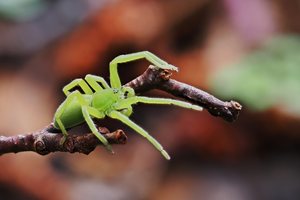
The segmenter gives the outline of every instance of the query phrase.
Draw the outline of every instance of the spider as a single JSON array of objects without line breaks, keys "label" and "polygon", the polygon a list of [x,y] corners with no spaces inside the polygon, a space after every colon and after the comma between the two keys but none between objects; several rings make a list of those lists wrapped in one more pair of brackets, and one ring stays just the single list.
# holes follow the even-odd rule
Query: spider
[{"label": "spider", "polygon": [[[104,136],[99,133],[93,121],[93,118],[103,119],[105,116],[118,120],[127,125],[144,137],[168,160],[171,158],[158,141],[154,139],[151,135],[141,127],[128,118],[132,113],[132,105],[137,103],[154,104],[165,104],[174,105],[185,108],[201,111],[202,107],[178,100],[163,98],[155,98],[143,96],[136,96],[134,90],[129,87],[122,86],[117,70],[118,64],[145,58],[157,68],[177,71],[177,67],[173,66],[162,60],[155,55],[147,51],[140,52],[123,55],[118,56],[111,61],[109,66],[110,74],[110,80],[111,88],[108,84],[102,77],[89,74],[85,76],[85,79],[78,78],[63,87],[63,91],[67,98],[63,101],[54,114],[54,127],[61,130],[64,136],[61,141],[62,145],[65,141],[68,134],[66,129],[68,129],[86,122],[92,132],[103,144],[108,150],[112,152],[112,148]],[[76,88],[80,87],[84,94],[80,93]]]}]

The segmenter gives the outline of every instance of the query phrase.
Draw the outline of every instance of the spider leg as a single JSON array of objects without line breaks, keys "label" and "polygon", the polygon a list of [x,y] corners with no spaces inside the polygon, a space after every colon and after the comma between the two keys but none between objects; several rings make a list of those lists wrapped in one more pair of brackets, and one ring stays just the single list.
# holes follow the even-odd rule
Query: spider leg
[{"label": "spider leg", "polygon": [[111,147],[105,137],[99,133],[93,122],[91,118],[91,116],[98,118],[103,118],[105,117],[104,113],[99,112],[98,110],[92,107],[88,106],[88,105],[83,96],[79,91],[74,91],[69,95],[65,101],[65,103],[60,106],[57,111],[54,118],[58,125],[64,136],[61,140],[60,142],[61,146],[65,141],[68,135],[68,134],[64,125],[61,119],[61,117],[65,110],[72,101],[76,98],[80,104],[82,108],[82,110],[83,116],[93,134],[103,143],[108,150],[112,152]]},{"label": "spider leg", "polygon": [[126,95],[126,97],[131,97],[135,96],[135,92],[133,88],[124,86],[123,85],[121,89]]},{"label": "spider leg", "polygon": [[122,109],[128,107],[128,105],[139,103],[154,104],[160,104],[173,105],[194,110],[201,111],[204,109],[200,106],[196,105],[186,102],[178,100],[172,99],[162,98],[158,98],[139,96],[134,96],[136,97],[131,97],[123,100],[119,103],[116,105],[116,109]]},{"label": "spider leg", "polygon": [[[85,79],[87,82],[96,92],[99,91],[103,90],[103,88],[106,89],[110,88],[110,87],[106,81],[102,77],[94,75],[89,74],[85,76]],[[102,88],[101,86],[102,84]]]},{"label": "spider leg", "polygon": [[116,88],[120,88],[121,86],[121,82],[118,74],[117,67],[119,63],[124,63],[133,61],[145,58],[146,59],[154,65],[159,68],[164,69],[174,70],[177,71],[177,67],[174,66],[169,64],[152,53],[151,53],[148,51],[142,51],[140,52],[123,55],[118,56],[111,61],[110,64],[110,79],[111,87]]},{"label": "spider leg", "polygon": [[105,116],[105,114],[92,107],[86,105],[82,107],[82,112],[85,120],[93,134],[102,142],[106,149],[112,153],[113,153],[111,145],[110,145],[105,137],[101,134],[100,134],[95,125],[91,117],[92,116],[98,118],[104,118]]},{"label": "spider leg", "polygon": [[54,119],[57,123],[59,127],[58,127],[62,132],[64,136],[63,137],[60,142],[61,146],[64,143],[68,135],[68,134],[64,125],[61,119],[61,117],[65,110],[72,101],[76,98],[80,99],[82,94],[78,91],[75,91],[73,92],[67,96],[66,100],[65,100],[64,104],[61,104],[58,108],[55,114]]},{"label": "spider leg", "polygon": [[116,111],[112,111],[107,115],[110,117],[119,120],[130,127],[138,133],[144,137],[159,151],[160,151],[163,156],[168,160],[170,160],[170,157],[167,152],[163,149],[162,145],[147,132],[142,128],[138,125],[129,119],[128,117],[121,113]]},{"label": "spider leg", "polygon": [[76,87],[78,86],[82,89],[85,94],[93,94],[93,92],[86,82],[82,79],[80,78],[76,78],[78,79],[75,79],[71,82],[65,86],[64,85],[63,91],[66,96],[70,95],[71,93],[70,89],[71,90]]}]

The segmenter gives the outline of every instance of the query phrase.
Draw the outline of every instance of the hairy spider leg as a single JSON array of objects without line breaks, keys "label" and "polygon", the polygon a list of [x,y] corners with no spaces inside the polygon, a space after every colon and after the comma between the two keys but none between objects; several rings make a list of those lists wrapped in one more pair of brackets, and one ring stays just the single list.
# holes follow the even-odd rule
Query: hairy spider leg
[{"label": "hairy spider leg", "polygon": [[[110,87],[106,81],[105,80],[105,79],[99,76],[89,74],[85,76],[85,79],[87,82],[96,92],[99,91],[103,90],[103,88],[106,89],[110,88]],[[101,85],[98,84],[100,83]]]},{"label": "hairy spider leg", "polygon": [[82,107],[82,111],[84,118],[93,134],[102,142],[106,149],[112,153],[113,153],[111,145],[110,145],[105,137],[101,134],[100,134],[95,125],[91,117],[92,116],[100,119],[105,117],[105,114],[99,111],[95,108],[85,105],[83,106]]},{"label": "hairy spider leg", "polygon": [[146,59],[154,65],[159,68],[163,69],[176,70],[177,72],[177,67],[174,66],[169,64],[161,59],[155,55],[147,51],[143,51],[141,52],[140,52],[128,54],[118,56],[111,61],[110,64],[110,79],[111,87],[114,88],[120,88],[121,86],[121,82],[117,70],[118,64],[123,63],[129,62],[145,58]]},{"label": "hairy spider leg", "polygon": [[79,78],[78,78],[76,79],[75,79],[71,82],[65,86],[64,85],[63,91],[66,96],[70,95],[71,94],[71,90],[76,87],[78,86],[82,89],[85,94],[93,94],[93,92],[89,86],[83,79]]},{"label": "hairy spider leg", "polygon": [[121,101],[121,102],[116,105],[116,109],[122,109],[128,107],[128,105],[136,104],[136,103],[155,104],[160,104],[173,105],[194,110],[201,111],[204,109],[200,106],[196,105],[186,102],[178,100],[172,99],[162,98],[158,98],[139,96],[134,96],[136,97],[131,97]]},{"label": "hairy spider leg", "polygon": [[54,118],[63,134],[64,135],[60,142],[60,144],[63,144],[65,141],[68,135],[68,134],[64,125],[62,122],[61,117],[65,110],[72,101],[76,98],[77,98],[81,105],[86,103],[82,95],[79,91],[75,91],[69,94],[68,95],[64,103],[59,106],[55,114]]},{"label": "hairy spider leg", "polygon": [[108,115],[112,118],[119,120],[130,127],[138,133],[144,137],[159,151],[160,151],[163,156],[168,160],[170,160],[170,158],[169,154],[165,151],[160,143],[155,139],[146,131],[138,125],[129,119],[128,117],[121,113],[117,111],[111,111]]}]

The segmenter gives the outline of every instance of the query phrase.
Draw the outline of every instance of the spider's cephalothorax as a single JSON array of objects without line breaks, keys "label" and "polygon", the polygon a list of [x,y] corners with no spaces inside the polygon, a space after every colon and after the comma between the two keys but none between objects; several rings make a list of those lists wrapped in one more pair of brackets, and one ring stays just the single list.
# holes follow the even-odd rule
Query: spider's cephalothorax
[{"label": "spider's cephalothorax", "polygon": [[[86,122],[93,133],[106,147],[107,149],[111,151],[111,147],[105,137],[99,133],[92,119],[97,118],[101,119],[107,116],[119,120],[127,125],[143,136],[159,150],[166,159],[170,159],[169,155],[157,141],[142,128],[128,118],[132,113],[132,105],[137,103],[156,104],[168,104],[196,110],[202,110],[202,107],[178,100],[162,98],[155,98],[140,96],[135,96],[134,90],[131,88],[122,86],[117,71],[117,64],[128,62],[144,58],[151,62],[157,68],[172,70],[177,70],[177,68],[167,63],[148,51],[141,52],[118,56],[110,62],[110,80],[111,88],[108,84],[102,77],[88,74],[84,79],[75,79],[64,87],[63,91],[67,97],[65,101],[58,107],[54,117],[54,127],[60,129],[64,135],[62,142],[63,143],[67,136],[67,129]],[[75,87],[80,87],[85,94],[81,94],[78,90],[73,91]]]},{"label": "spider's cephalothorax", "polygon": [[91,106],[95,108],[100,111],[103,111],[105,115],[110,115],[108,114],[112,111],[118,111],[127,116],[128,118],[132,113],[132,107],[133,106],[129,105],[122,107],[121,108],[119,104],[121,101],[134,96],[134,91],[132,88],[126,87],[121,87],[121,89],[111,88],[105,89],[101,91],[94,93],[93,96],[91,103]]}]

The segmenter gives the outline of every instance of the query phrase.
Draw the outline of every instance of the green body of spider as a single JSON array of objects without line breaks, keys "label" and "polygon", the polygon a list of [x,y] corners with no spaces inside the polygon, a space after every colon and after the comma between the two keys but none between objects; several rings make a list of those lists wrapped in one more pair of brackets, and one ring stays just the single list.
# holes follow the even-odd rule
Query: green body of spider
[{"label": "green body of spider", "polygon": [[[162,98],[155,98],[140,96],[135,96],[134,90],[131,88],[122,86],[117,70],[118,64],[132,61],[144,58],[153,64],[157,68],[172,70],[177,70],[177,68],[167,63],[148,51],[134,53],[118,56],[110,62],[110,80],[111,88],[102,77],[88,74],[84,79],[75,79],[64,87],[63,91],[67,97],[65,101],[59,106],[54,116],[54,127],[60,129],[64,135],[62,142],[64,142],[68,134],[66,130],[67,129],[86,122],[94,135],[105,145],[108,150],[112,151],[111,147],[105,137],[99,133],[92,119],[97,118],[101,119],[107,116],[121,121],[143,136],[159,150],[166,159],[171,159],[168,154],[158,142],[141,127],[129,119],[129,117],[132,113],[132,105],[137,103],[156,104],[168,104],[201,111],[202,107],[178,100]],[[77,90],[73,91],[75,87],[80,87],[84,93],[84,95]]]}]

